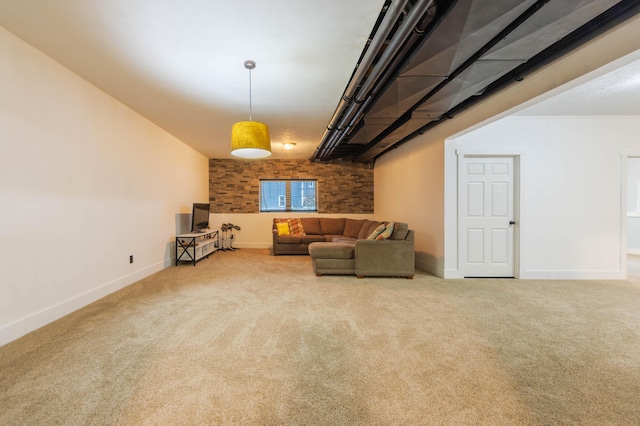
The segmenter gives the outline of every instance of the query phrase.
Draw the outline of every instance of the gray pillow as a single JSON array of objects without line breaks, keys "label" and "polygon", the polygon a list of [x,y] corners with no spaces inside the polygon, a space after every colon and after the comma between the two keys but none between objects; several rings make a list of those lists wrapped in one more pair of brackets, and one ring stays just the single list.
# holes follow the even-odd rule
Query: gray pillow
[{"label": "gray pillow", "polygon": [[399,222],[396,222],[394,226],[393,232],[390,238],[392,240],[404,240],[406,237],[408,233],[409,227],[408,229],[408,224]]}]

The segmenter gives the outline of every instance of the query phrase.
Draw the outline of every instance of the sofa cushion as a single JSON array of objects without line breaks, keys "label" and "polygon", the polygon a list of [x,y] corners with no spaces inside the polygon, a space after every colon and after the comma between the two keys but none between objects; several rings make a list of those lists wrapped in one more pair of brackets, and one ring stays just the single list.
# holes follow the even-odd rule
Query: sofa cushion
[{"label": "sofa cushion", "polygon": [[321,242],[325,241],[325,237],[321,235],[306,235],[301,237],[301,242],[304,244],[309,244],[315,242]]},{"label": "sofa cushion", "polygon": [[354,244],[344,243],[315,242],[309,245],[309,253],[312,258],[317,259],[350,259],[354,257]]},{"label": "sofa cushion", "polygon": [[354,238],[342,236],[334,236],[331,241],[332,242],[348,242],[354,244],[355,244],[356,239]]},{"label": "sofa cushion", "polygon": [[355,259],[320,259],[313,259],[313,269],[317,276],[321,276],[325,274],[342,275],[350,274],[354,274],[355,270]]},{"label": "sofa cushion", "polygon": [[323,233],[320,226],[320,218],[316,217],[304,217],[300,219],[305,233],[307,235],[322,235]]},{"label": "sofa cushion", "polygon": [[295,235],[302,235],[302,236],[306,235],[300,218],[289,218],[288,221],[289,228],[290,232],[290,234]]},{"label": "sofa cushion", "polygon": [[278,232],[278,236],[285,236],[290,235],[289,223],[276,223],[277,230]]},{"label": "sofa cushion", "polygon": [[294,236],[295,235],[290,235],[286,236],[282,236],[278,237],[278,243],[281,244],[300,244],[302,243],[302,239],[303,237],[298,235]]},{"label": "sofa cushion", "polygon": [[394,222],[388,222],[390,223],[386,224],[385,228],[376,238],[376,240],[380,240],[387,239],[392,235],[394,228]]},{"label": "sofa cushion", "polygon": [[345,218],[320,218],[320,225],[322,232],[322,234],[327,235],[343,235],[344,230],[345,226]]},{"label": "sofa cushion", "polygon": [[409,228],[407,223],[404,223],[396,222],[394,226],[393,232],[391,235],[390,239],[393,240],[405,240],[407,236]]},{"label": "sofa cushion", "polygon": [[376,221],[366,220],[365,220],[361,229],[357,237],[357,239],[366,239],[371,233],[380,223]]},{"label": "sofa cushion", "polygon": [[374,240],[384,231],[386,227],[385,224],[382,223],[375,228],[367,238],[369,240]]},{"label": "sofa cushion", "polygon": [[357,238],[360,231],[365,221],[366,220],[356,220],[347,218],[345,224],[343,235],[350,238]]}]

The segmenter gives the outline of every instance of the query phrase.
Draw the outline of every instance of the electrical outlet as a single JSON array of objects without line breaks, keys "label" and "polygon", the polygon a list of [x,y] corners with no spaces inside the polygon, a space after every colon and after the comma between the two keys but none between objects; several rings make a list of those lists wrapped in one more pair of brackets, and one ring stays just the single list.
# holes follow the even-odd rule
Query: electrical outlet
[{"label": "electrical outlet", "polygon": [[133,263],[133,255],[130,255],[129,258],[129,262],[130,264]]}]

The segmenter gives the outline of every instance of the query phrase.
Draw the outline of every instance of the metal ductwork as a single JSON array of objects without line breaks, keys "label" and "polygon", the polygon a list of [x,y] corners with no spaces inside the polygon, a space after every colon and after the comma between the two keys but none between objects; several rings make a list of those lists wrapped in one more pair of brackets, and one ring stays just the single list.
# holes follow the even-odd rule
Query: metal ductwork
[{"label": "metal ductwork", "polygon": [[321,141],[311,161],[327,161],[340,158],[360,162],[372,161],[395,147],[412,139],[497,91],[522,79],[527,74],[640,12],[640,2],[635,0],[402,0],[386,2],[358,64]]},{"label": "metal ductwork", "polygon": [[425,15],[430,16],[430,9],[434,4],[434,0],[420,1],[408,8],[409,0],[400,0],[394,2],[386,1],[379,19],[380,25],[375,27],[364,52],[333,116],[322,139],[320,146],[314,155],[313,160],[328,156],[332,150],[349,132],[355,123],[351,120],[357,118],[367,98],[374,98],[373,85],[387,72],[389,65],[397,55],[400,49],[415,27]]}]

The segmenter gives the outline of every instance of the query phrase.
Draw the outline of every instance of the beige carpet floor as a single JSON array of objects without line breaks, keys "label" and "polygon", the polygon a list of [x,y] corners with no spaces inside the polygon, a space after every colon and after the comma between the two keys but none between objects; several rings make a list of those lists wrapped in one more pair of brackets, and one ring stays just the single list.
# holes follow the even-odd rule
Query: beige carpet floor
[{"label": "beige carpet floor", "polygon": [[414,280],[336,276],[314,277],[308,256],[269,256],[268,251],[246,249],[217,253],[195,266],[170,267],[26,336],[0,348],[0,425],[160,425],[183,424],[309,425],[640,425],[640,257],[631,257],[629,281],[537,281],[488,279],[444,280],[419,272]]}]

